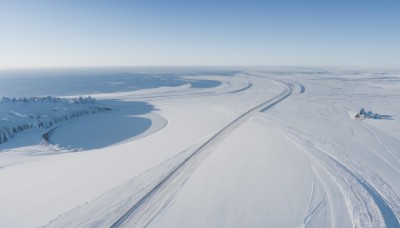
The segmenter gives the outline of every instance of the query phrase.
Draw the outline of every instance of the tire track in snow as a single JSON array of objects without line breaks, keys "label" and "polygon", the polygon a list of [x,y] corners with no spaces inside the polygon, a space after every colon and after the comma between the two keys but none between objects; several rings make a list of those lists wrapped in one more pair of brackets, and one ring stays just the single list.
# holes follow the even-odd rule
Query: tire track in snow
[{"label": "tire track in snow", "polygon": [[279,83],[282,87],[282,92],[271,99],[249,110],[235,119],[223,128],[207,141],[203,144],[191,155],[185,160],[164,179],[138,202],[132,207],[120,218],[111,226],[112,228],[121,227],[144,227],[168,204],[194,171],[197,166],[207,157],[220,142],[245,121],[254,114],[260,111],[264,111],[272,107],[292,94],[292,88],[289,84],[279,81],[271,79],[267,79]]},{"label": "tire track in snow", "polygon": [[[263,118],[259,121],[264,121],[280,132],[293,142],[303,148],[309,157],[311,162],[318,172],[326,172],[336,184],[335,184],[342,194],[354,227],[400,227],[400,200],[391,187],[378,175],[367,167],[358,159],[325,140],[306,134],[300,130],[278,123],[274,123]],[[341,217],[336,217],[332,213],[335,213],[334,208],[330,209],[333,222]],[[325,189],[329,192],[333,189]]]},{"label": "tire track in snow", "polygon": [[[390,162],[387,158],[386,158],[374,150],[373,149],[374,153],[387,163],[391,168],[396,170],[396,171],[400,172],[400,168],[397,166],[396,165],[400,164],[400,160],[396,157],[396,155],[389,150],[382,141],[377,135],[377,134],[373,132],[377,130],[377,129],[372,130],[371,128],[366,125],[363,125],[364,129],[370,134],[371,134],[381,147],[383,148],[387,155],[389,155],[391,158]],[[398,164],[394,164],[392,163],[394,161]]]},{"label": "tire track in snow", "polygon": [[[319,227],[317,226],[326,227],[335,227],[334,221],[332,219],[332,202],[331,197],[327,191],[327,187],[319,173],[316,167],[310,164],[311,173],[313,178],[312,181],[312,187],[310,196],[309,205],[306,211],[305,215],[303,219],[303,224],[299,227]],[[315,221],[321,218],[322,216],[323,220]]]},{"label": "tire track in snow", "polygon": [[[330,166],[332,176],[336,176],[334,177],[344,182],[337,181],[341,184],[346,196],[352,205],[350,207],[352,213],[354,225],[357,227],[381,227],[384,225],[387,227],[400,227],[400,225],[394,212],[386,201],[372,185],[363,178],[360,174],[353,170],[344,163],[339,161],[326,153],[320,150],[323,162]],[[340,174],[339,176],[334,174]]]}]

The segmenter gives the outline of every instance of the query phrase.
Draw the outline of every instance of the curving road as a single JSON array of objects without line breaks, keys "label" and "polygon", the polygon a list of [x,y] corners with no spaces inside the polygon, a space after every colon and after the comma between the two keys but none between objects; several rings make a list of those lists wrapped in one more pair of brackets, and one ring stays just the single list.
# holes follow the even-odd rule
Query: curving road
[{"label": "curving road", "polygon": [[256,113],[260,111],[264,111],[272,107],[291,95],[292,91],[292,85],[276,80],[267,79],[279,83],[282,87],[281,93],[242,114],[219,131],[212,137],[203,144],[191,155],[185,160],[164,179],[132,207],[110,227],[114,228],[119,227],[142,227],[149,223],[169,202],[190,176],[198,165],[212,152],[214,147],[244,122]]}]

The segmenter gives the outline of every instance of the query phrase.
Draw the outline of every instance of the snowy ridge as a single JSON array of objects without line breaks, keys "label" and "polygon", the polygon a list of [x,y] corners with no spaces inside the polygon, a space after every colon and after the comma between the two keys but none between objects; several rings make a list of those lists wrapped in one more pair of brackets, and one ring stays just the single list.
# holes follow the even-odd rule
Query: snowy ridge
[{"label": "snowy ridge", "polygon": [[97,106],[94,107],[95,99],[91,97],[83,97],[68,99],[48,96],[46,97],[24,97],[18,98],[2,97],[0,104],[0,115],[4,116],[0,120],[0,144],[7,142],[11,139],[18,133],[28,129],[37,128],[48,128],[58,123],[81,116],[94,113],[102,112],[110,110],[110,108]]},{"label": "snowy ridge", "polygon": [[5,103],[6,102],[50,102],[57,103],[78,104],[92,104],[96,102],[96,99],[91,97],[92,96],[73,98],[62,98],[49,96],[39,97],[10,97],[4,96],[1,98],[1,102]]}]

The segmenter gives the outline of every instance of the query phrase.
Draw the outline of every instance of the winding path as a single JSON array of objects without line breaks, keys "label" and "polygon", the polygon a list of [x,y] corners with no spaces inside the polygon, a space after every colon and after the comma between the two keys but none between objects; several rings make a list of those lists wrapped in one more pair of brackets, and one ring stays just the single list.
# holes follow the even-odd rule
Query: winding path
[{"label": "winding path", "polygon": [[280,81],[268,79],[280,84],[282,87],[282,91],[270,100],[266,101],[242,114],[219,131],[202,145],[176,168],[164,179],[132,207],[110,227],[114,228],[119,227],[142,227],[149,223],[169,202],[191,175],[195,169],[213,150],[219,143],[239,126],[256,113],[260,111],[264,111],[272,107],[292,94],[292,85]]}]

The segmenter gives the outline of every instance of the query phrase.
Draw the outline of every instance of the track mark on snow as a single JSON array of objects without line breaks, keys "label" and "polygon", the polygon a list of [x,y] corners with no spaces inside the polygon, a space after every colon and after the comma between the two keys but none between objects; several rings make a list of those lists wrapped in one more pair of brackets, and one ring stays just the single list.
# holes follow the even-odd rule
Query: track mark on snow
[{"label": "track mark on snow", "polygon": [[138,202],[132,207],[110,227],[142,227],[149,223],[155,215],[165,207],[194,171],[197,166],[212,152],[214,147],[217,145],[235,129],[239,126],[255,113],[266,110],[272,107],[291,95],[292,89],[288,84],[276,80],[268,79],[281,84],[282,88],[282,92],[273,98],[249,110],[245,113],[241,115],[218,132],[211,138],[203,144],[192,154],[185,160],[164,179]]},{"label": "track mark on snow", "polygon": [[[353,226],[358,227],[400,227],[399,219],[400,213],[398,205],[400,205],[400,199],[386,182],[371,170],[355,157],[354,157],[327,141],[307,134],[298,129],[293,128],[284,124],[280,124],[267,121],[274,128],[290,139],[294,143],[304,148],[317,172],[326,172],[336,184],[336,188],[342,192],[343,198],[352,219]],[[333,217],[333,220],[341,218]]]}]

